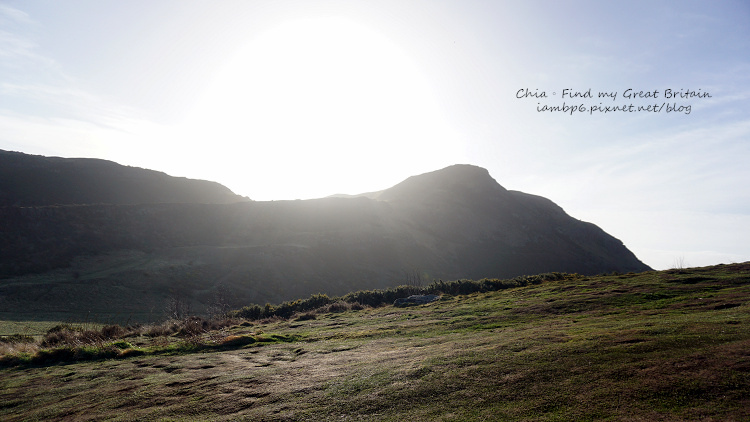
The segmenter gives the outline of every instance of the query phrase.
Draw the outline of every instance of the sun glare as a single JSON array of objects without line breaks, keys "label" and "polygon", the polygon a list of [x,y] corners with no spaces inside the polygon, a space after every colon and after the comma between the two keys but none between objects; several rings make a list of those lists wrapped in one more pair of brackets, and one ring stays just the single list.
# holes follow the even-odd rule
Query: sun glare
[{"label": "sun glare", "polygon": [[455,140],[441,115],[427,79],[411,59],[386,37],[359,24],[343,18],[319,18],[287,21],[251,39],[218,73],[186,123],[183,139],[214,179],[253,199],[286,199],[318,197],[340,192],[357,193],[362,190],[383,188],[393,181],[393,170],[403,168],[408,176],[421,169],[429,170],[456,158],[457,152],[451,145]]}]

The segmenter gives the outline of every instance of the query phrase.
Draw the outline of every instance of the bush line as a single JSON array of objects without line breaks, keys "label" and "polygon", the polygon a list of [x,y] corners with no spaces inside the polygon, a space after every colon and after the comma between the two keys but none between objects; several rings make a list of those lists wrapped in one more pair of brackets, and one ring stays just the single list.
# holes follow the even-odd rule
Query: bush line
[{"label": "bush line", "polygon": [[255,320],[270,318],[281,318],[286,319],[296,314],[317,310],[324,307],[328,307],[327,312],[338,312],[364,306],[377,307],[391,304],[397,299],[416,294],[432,294],[465,295],[473,293],[495,291],[525,286],[544,282],[579,278],[581,275],[556,272],[550,272],[536,275],[521,276],[506,280],[496,279],[442,281],[436,281],[424,287],[402,285],[394,288],[378,290],[363,290],[350,293],[340,297],[330,297],[325,294],[315,294],[306,299],[299,299],[282,303],[275,306],[268,303],[262,306],[254,304],[228,312],[228,317]]}]

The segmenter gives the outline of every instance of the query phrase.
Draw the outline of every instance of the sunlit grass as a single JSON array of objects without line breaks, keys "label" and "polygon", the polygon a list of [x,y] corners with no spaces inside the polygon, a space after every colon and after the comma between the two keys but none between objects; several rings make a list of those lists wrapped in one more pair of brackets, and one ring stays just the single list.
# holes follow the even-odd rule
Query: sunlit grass
[{"label": "sunlit grass", "polygon": [[749,420],[750,412],[750,264],[699,269],[575,278],[488,292],[449,296],[427,305],[408,308],[386,306],[313,313],[314,317],[240,322],[187,337],[178,335],[179,330],[152,338],[143,334],[103,343],[99,349],[139,350],[140,356],[102,356],[93,360],[59,360],[0,369],[0,418],[7,420],[61,419],[132,420],[375,420],[379,421],[424,420],[524,420],[543,421],[628,420],[699,421]]}]

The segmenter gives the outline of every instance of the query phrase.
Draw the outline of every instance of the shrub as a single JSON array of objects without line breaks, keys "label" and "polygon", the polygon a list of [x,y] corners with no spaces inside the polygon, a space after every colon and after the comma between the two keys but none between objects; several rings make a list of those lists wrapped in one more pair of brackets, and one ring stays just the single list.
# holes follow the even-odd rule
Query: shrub
[{"label": "shrub", "polygon": [[296,319],[296,321],[316,320],[317,316],[315,312],[310,311],[299,315]]},{"label": "shrub", "polygon": [[83,330],[79,327],[76,327],[70,324],[64,323],[63,324],[59,324],[51,328],[47,331],[47,334],[58,332],[67,331],[78,331]]},{"label": "shrub", "polygon": [[91,330],[85,330],[78,333],[76,340],[78,344],[98,344],[105,340],[105,339],[99,331]]},{"label": "shrub", "polygon": [[118,357],[122,358],[136,356],[140,356],[145,354],[146,353],[142,350],[137,349],[133,348],[129,348],[121,351]]},{"label": "shrub", "polygon": [[104,338],[109,339],[114,339],[123,337],[127,334],[127,330],[119,325],[108,325],[101,328],[101,334]]},{"label": "shrub", "polygon": [[221,342],[221,346],[234,347],[238,347],[257,342],[253,336],[245,335],[232,335],[224,338]]},{"label": "shrub", "polygon": [[305,303],[306,310],[310,310],[319,308],[323,306],[327,305],[333,301],[325,294],[317,294],[312,296],[303,302]]},{"label": "shrub", "polygon": [[346,302],[342,301],[338,301],[331,304],[326,307],[326,311],[332,313],[337,313],[344,312],[350,310],[350,305]]},{"label": "shrub", "polygon": [[119,340],[117,341],[112,343],[111,345],[119,349],[132,349],[133,345],[128,342],[124,340]]},{"label": "shrub", "polygon": [[172,324],[166,324],[155,325],[150,327],[146,330],[145,335],[149,337],[159,337],[164,336],[164,337],[168,336],[173,333],[172,329]]},{"label": "shrub", "polygon": [[182,336],[196,336],[205,333],[213,328],[209,322],[199,317],[189,317],[180,322],[181,328],[177,331],[177,335]]},{"label": "shrub", "polygon": [[32,362],[38,364],[42,364],[51,362],[68,361],[73,359],[75,355],[75,350],[71,347],[62,347],[48,350],[39,350],[36,355],[32,356]]},{"label": "shrub", "polygon": [[247,319],[254,320],[260,319],[263,315],[263,310],[259,305],[254,304],[252,305],[243,307],[239,310],[230,312],[229,315],[234,317],[243,318]]},{"label": "shrub", "polygon": [[56,326],[49,330],[45,335],[41,343],[41,347],[49,347],[61,345],[74,346],[85,344],[96,344],[101,343],[104,339],[100,332],[92,330],[83,330],[79,328],[71,328],[67,325],[63,325],[61,326]]},{"label": "shrub", "polygon": [[285,302],[277,306],[266,303],[264,307],[254,304],[242,308],[228,313],[229,318],[242,318],[252,320],[258,320],[272,318],[280,318],[287,319],[300,312],[311,311],[322,307],[334,302],[335,300],[330,298],[324,294],[315,294],[306,299],[300,299],[289,302]]}]

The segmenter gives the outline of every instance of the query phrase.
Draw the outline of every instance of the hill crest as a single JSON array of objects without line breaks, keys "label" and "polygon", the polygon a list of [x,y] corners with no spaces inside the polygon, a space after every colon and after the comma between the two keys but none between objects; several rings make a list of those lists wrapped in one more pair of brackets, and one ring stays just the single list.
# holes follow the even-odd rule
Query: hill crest
[{"label": "hill crest", "polygon": [[231,203],[249,200],[236,194],[224,186],[216,182],[178,177],[174,177],[158,171],[122,165],[111,161],[89,158],[72,158],[50,157],[0,150],[0,206],[34,206],[101,203],[108,204],[185,203]]},{"label": "hill crest", "polygon": [[392,187],[380,192],[376,199],[395,202],[415,202],[427,200],[438,200],[445,199],[449,196],[470,200],[493,195],[502,195],[508,192],[483,168],[467,164],[457,164],[438,170],[410,177]]}]

